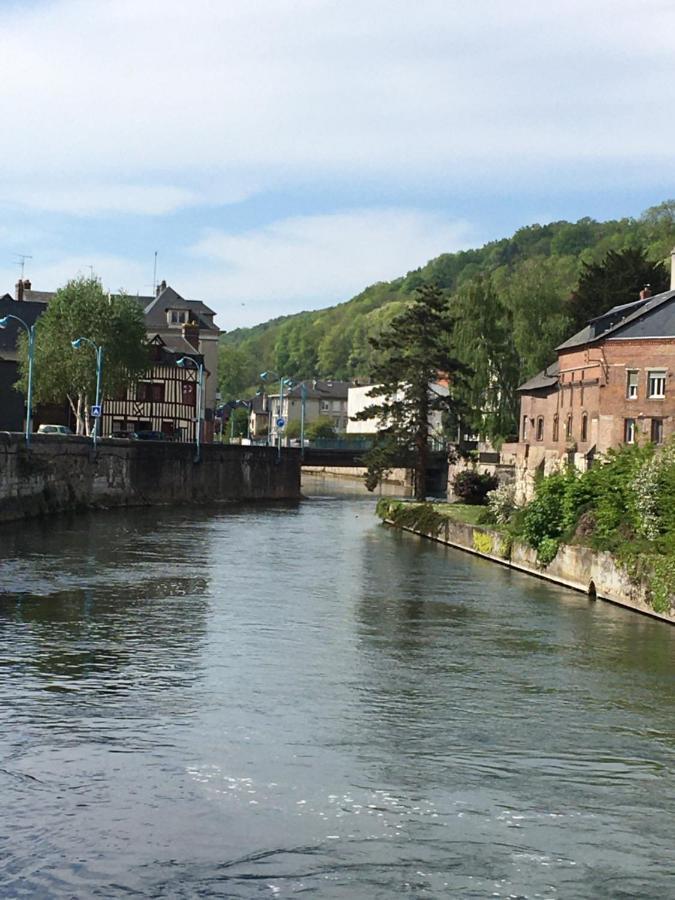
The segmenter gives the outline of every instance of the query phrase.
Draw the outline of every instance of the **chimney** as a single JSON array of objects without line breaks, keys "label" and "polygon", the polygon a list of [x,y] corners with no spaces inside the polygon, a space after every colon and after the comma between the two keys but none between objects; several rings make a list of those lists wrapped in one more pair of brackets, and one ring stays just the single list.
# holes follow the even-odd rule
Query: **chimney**
[{"label": "chimney", "polygon": [[182,325],[182,332],[183,336],[195,349],[199,349],[199,334],[200,332],[198,323],[190,322]]},{"label": "chimney", "polygon": [[15,299],[20,302],[23,301],[24,291],[24,284],[22,279],[19,279],[15,286]]},{"label": "chimney", "polygon": [[671,252],[671,269],[670,286],[670,290],[675,290],[675,246]]},{"label": "chimney", "polygon": [[31,282],[29,279],[24,279],[24,288],[26,291],[30,291],[32,289]]},{"label": "chimney", "polygon": [[650,284],[645,284],[643,288],[640,292],[639,296],[641,300],[645,300],[651,297],[652,295]]},{"label": "chimney", "polygon": [[156,289],[156,296],[158,296],[167,288],[167,284],[165,280],[162,280],[161,282],[157,284]]}]

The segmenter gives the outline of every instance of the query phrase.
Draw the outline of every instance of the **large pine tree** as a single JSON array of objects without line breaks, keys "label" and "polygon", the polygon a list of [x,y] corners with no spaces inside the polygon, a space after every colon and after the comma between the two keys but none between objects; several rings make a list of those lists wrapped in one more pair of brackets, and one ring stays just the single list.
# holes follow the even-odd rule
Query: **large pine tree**
[{"label": "large pine tree", "polygon": [[652,262],[647,258],[645,250],[638,248],[630,248],[620,251],[609,251],[601,263],[585,263],[578,284],[569,301],[569,311],[573,319],[576,330],[580,330],[591,319],[601,315],[614,306],[626,304],[638,300],[640,290],[648,283],[654,296],[668,289],[669,277],[665,266],[660,262]]},{"label": "large pine tree", "polygon": [[[452,337],[455,323],[445,296],[436,286],[426,285],[419,289],[413,302],[390,322],[378,337],[370,339],[375,358],[370,375],[375,385],[370,394],[376,401],[356,416],[356,420],[379,418],[387,439],[379,443],[366,457],[368,472],[366,484],[372,491],[386,471],[403,460],[410,460],[415,470],[415,497],[424,501],[427,491],[427,469],[429,449],[429,418],[432,411],[441,410],[459,416],[463,409],[458,389],[469,368],[451,355]],[[435,391],[432,385],[439,377],[448,376],[450,393],[446,397]]]}]

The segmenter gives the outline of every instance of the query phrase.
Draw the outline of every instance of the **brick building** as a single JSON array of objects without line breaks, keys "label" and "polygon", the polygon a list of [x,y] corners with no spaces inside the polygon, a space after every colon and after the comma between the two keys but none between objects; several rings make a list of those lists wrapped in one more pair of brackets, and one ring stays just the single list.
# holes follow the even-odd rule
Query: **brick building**
[{"label": "brick building", "polygon": [[557,361],[520,387],[521,409],[519,443],[503,448],[516,465],[520,496],[524,499],[530,495],[536,473],[550,474],[566,459],[584,470],[596,455],[623,444],[646,442],[662,443],[675,434],[675,266],[670,290],[653,297],[646,288],[635,302],[613,308],[587,325],[557,348]]}]

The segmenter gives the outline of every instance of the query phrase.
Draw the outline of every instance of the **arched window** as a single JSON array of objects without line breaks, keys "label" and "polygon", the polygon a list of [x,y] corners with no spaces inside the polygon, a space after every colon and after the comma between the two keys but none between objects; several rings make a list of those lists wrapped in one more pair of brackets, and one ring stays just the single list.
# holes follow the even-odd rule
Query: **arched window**
[{"label": "arched window", "polygon": [[540,416],[537,418],[536,429],[536,441],[542,441],[544,436],[544,418]]},{"label": "arched window", "polygon": [[558,442],[559,438],[559,415],[555,413],[553,421],[553,435],[552,433],[553,442]]},{"label": "arched window", "polygon": [[585,443],[588,439],[588,416],[585,412],[582,416],[581,425],[581,441]]},{"label": "arched window", "polygon": [[566,421],[566,428],[565,435],[567,440],[570,440],[572,438],[573,430],[573,417],[569,414]]},{"label": "arched window", "polygon": [[522,424],[522,437],[523,441],[526,441],[528,436],[528,416],[524,414]]}]

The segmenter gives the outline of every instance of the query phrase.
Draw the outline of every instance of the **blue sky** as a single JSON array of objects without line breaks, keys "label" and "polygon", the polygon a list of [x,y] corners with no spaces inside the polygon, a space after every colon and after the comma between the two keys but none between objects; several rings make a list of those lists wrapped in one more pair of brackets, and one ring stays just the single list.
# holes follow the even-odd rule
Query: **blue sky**
[{"label": "blue sky", "polygon": [[26,270],[37,289],[52,289],[92,266],[107,288],[149,293],[155,249],[159,254],[158,274],[183,294],[212,304],[224,329],[345,300],[372,281],[393,278],[443,252],[478,245],[536,221],[632,215],[673,195],[675,5],[669,0],[566,0],[550,3],[532,0],[235,0],[56,0],[22,3],[0,1],[0,111],[4,125],[0,157],[0,290],[11,290],[18,274],[16,254],[31,254]]}]

